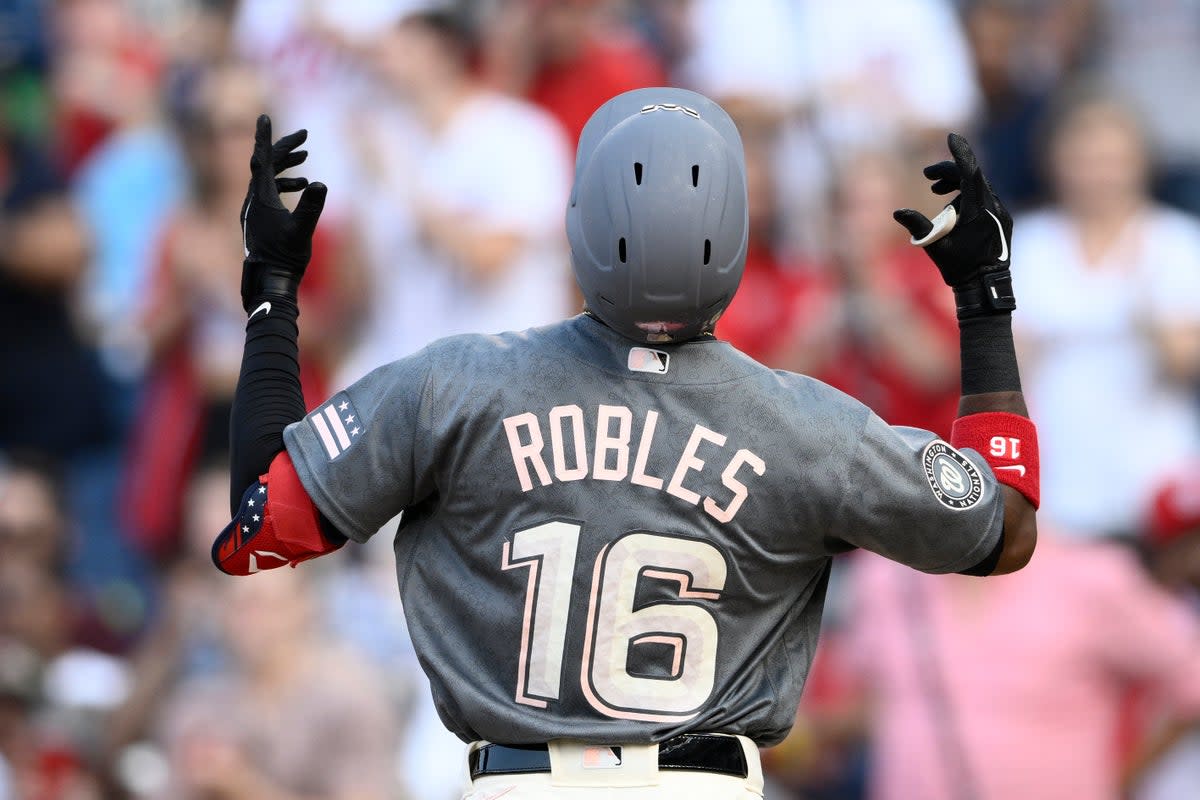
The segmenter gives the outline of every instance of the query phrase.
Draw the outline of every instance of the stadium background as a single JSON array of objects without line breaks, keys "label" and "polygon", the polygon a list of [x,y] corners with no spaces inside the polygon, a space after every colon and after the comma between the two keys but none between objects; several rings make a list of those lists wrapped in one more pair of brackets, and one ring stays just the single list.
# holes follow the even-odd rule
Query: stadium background
[{"label": "stadium background", "polygon": [[[461,746],[440,730],[404,630],[386,536],[304,568],[237,582],[210,567],[207,545],[227,520],[226,423],[241,350],[239,213],[256,114],[269,110],[279,133],[307,126],[312,155],[301,173],[332,187],[300,305],[305,389],[310,405],[377,364],[455,331],[529,327],[577,312],[561,223],[575,139],[592,109],[620,90],[667,83],[698,89],[725,104],[742,127],[750,178],[752,239],[745,283],[718,332],[767,364],[813,374],[861,398],[891,422],[948,431],[958,398],[957,338],[950,293],[889,217],[895,206],[929,203],[918,168],[942,157],[946,130],[962,131],[976,144],[995,188],[1017,217],[1013,262],[1020,309],[1015,319],[1028,399],[1041,429],[1044,471],[1043,547],[1025,584],[939,578],[910,593],[889,567],[855,555],[838,565],[823,644],[793,738],[767,755],[772,798],[987,797],[999,751],[1099,799],[1119,780],[1134,797],[1200,798],[1200,750],[1189,730],[1200,708],[1200,647],[1194,589],[1200,498],[1200,3],[1195,0],[626,0],[483,0],[456,8],[413,0],[0,0],[0,747],[0,799],[457,797]],[[910,759],[942,777],[928,796],[904,785],[893,762]],[[1102,758],[1072,757],[1080,729],[1102,742]]]}]

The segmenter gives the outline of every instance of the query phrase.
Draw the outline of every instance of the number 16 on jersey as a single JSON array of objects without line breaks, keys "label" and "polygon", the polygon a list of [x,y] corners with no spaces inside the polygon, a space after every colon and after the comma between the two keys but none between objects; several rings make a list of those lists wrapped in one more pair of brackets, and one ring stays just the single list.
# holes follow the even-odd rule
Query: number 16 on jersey
[{"label": "number 16 on jersey", "polygon": [[[694,717],[711,695],[715,679],[718,632],[716,620],[707,605],[719,600],[727,578],[727,561],[718,549],[703,541],[647,532],[628,533],[603,548],[596,558],[592,574],[582,660],[579,671],[581,691],[589,704],[598,712],[612,718],[652,722],[675,722]],[[515,699],[518,703],[543,708],[559,698],[574,572],[582,524],[553,520],[518,532],[503,546],[502,569],[528,569]],[[670,655],[668,676],[630,674],[629,665],[637,647],[658,646]],[[634,609],[639,581],[658,580],[670,585],[675,598]]]}]

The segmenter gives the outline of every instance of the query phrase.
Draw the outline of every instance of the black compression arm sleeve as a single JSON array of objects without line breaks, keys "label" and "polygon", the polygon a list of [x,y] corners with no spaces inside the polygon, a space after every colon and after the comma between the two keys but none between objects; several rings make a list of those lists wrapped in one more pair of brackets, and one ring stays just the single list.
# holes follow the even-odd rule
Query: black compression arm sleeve
[{"label": "black compression arm sleeve", "polygon": [[1010,314],[1004,313],[959,320],[962,381],[961,392],[963,396],[999,392],[1021,392],[1021,385],[1013,338]]},{"label": "black compression arm sleeve", "polygon": [[248,321],[244,353],[230,419],[231,479],[230,499],[231,515],[235,515],[245,489],[267,472],[274,457],[284,449],[283,430],[288,424],[304,418],[306,411],[301,387],[298,358],[298,309],[294,300],[272,295],[267,313],[256,311]]}]

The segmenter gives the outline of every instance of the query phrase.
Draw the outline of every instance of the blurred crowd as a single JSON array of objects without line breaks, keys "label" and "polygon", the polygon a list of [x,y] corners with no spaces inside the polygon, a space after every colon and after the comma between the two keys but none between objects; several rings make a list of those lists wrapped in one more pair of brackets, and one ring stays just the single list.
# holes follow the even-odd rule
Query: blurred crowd
[{"label": "blurred crowd", "polygon": [[1200,796],[1200,26],[1200,0],[337,0],[0,0],[0,629],[0,800],[452,799],[463,780],[462,745],[442,730],[404,627],[386,535],[299,569],[229,580],[210,565],[209,544],[228,520],[227,423],[243,342],[238,219],[257,114],[271,112],[277,135],[305,126],[311,155],[300,173],[331,188],[300,299],[303,390],[311,406],[375,366],[450,333],[527,328],[579,312],[562,225],[576,139],[592,110],[619,91],[668,83],[710,94],[735,116],[745,140],[752,234],[744,282],[717,332],[765,364],[811,374],[863,400],[890,422],[948,433],[958,400],[957,330],[950,291],[890,215],[901,205],[937,212],[919,168],[943,158],[946,131],[965,132],[1016,220],[1012,256],[1019,309],[1014,318],[1028,403],[1041,432],[1043,494],[1040,549],[1027,570],[998,579],[926,576],[856,553],[836,568],[821,647],[792,737],[766,754],[770,797],[815,800],[1195,799]]}]

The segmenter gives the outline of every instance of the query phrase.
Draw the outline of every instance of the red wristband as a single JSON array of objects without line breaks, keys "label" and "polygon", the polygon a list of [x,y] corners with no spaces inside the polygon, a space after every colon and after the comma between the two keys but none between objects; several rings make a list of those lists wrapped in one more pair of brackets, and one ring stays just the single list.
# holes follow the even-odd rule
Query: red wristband
[{"label": "red wristband", "polygon": [[953,424],[950,443],[957,448],[971,448],[981,454],[991,467],[997,481],[1018,490],[1036,509],[1040,504],[1040,466],[1036,427],[1028,418],[1015,414],[999,412],[986,412],[960,417]]}]

